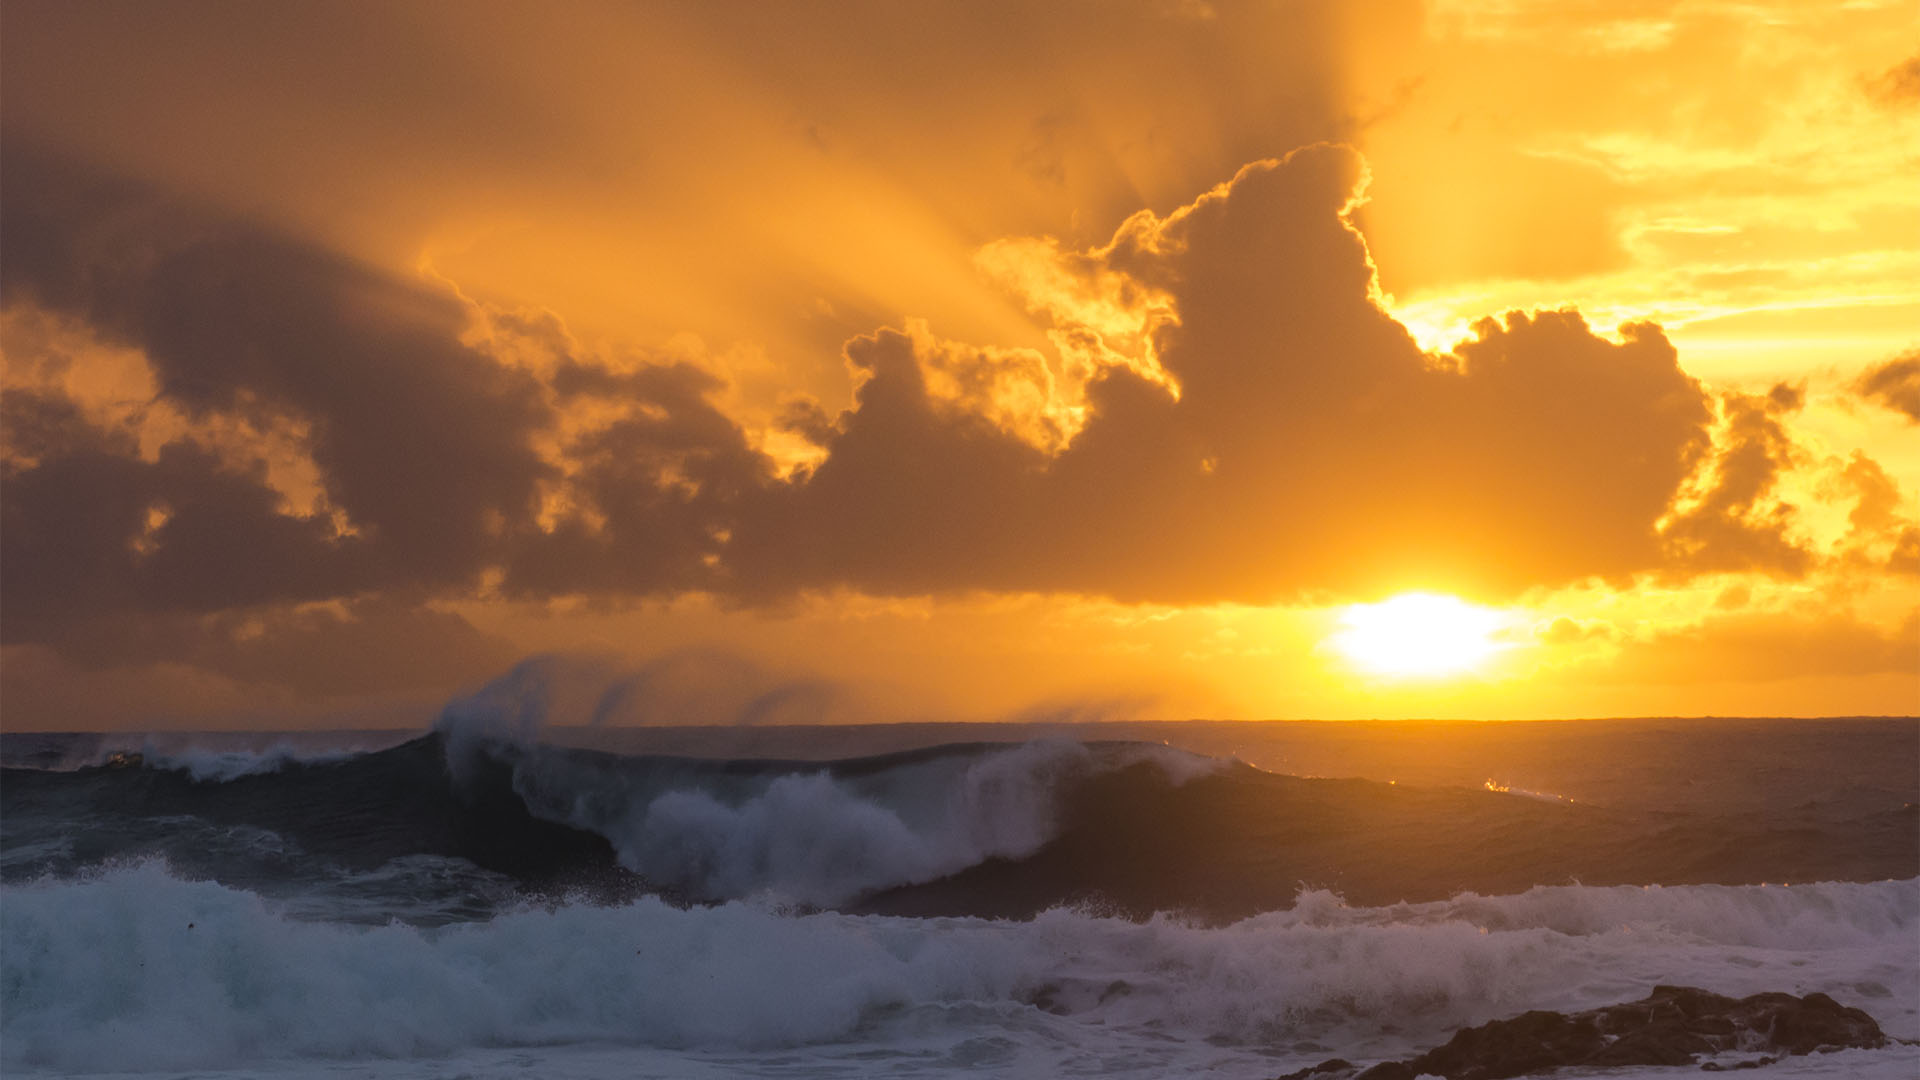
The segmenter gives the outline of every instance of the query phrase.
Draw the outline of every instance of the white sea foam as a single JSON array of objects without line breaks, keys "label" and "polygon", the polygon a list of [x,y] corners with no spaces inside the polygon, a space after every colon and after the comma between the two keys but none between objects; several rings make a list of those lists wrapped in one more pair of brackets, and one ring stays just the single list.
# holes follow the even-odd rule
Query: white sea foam
[{"label": "white sea foam", "polygon": [[[1920,1036],[1920,881],[1761,888],[1538,888],[1521,895],[1351,910],[1326,893],[1308,893],[1295,908],[1211,929],[1164,917],[1140,924],[1058,909],[1029,922],[782,914],[751,904],[680,910],[649,899],[624,907],[529,910],[429,931],[395,925],[372,928],[293,921],[254,895],[214,884],[181,882],[154,864],[110,870],[91,880],[7,887],[0,908],[0,1058],[8,1070],[302,1069],[301,1061],[387,1060],[383,1075],[419,1076],[419,1058],[455,1054],[463,1073],[506,1075],[510,1061],[552,1062],[548,1075],[624,1046],[628,1062],[683,1060],[682,1074],[709,1074],[724,1059],[734,1072],[836,1075],[900,1072],[955,1076],[971,1065],[1044,1074],[1164,1075],[1214,1068],[1229,1076],[1269,1076],[1327,1056],[1388,1057],[1441,1040],[1456,1027],[1531,1008],[1580,1008],[1638,997],[1655,983],[1684,983],[1732,994],[1823,991],[1873,1014],[1892,1035]],[[499,1047],[537,1047],[510,1060]]]},{"label": "white sea foam", "polygon": [[1068,740],[1044,740],[1006,748],[900,766],[860,779],[835,778],[823,771],[786,774],[731,802],[701,788],[675,788],[611,817],[578,800],[566,817],[573,824],[599,832],[614,842],[622,864],[651,880],[711,899],[761,898],[822,906],[838,904],[880,888],[931,881],[994,857],[1019,858],[1033,854],[1057,834],[1056,802],[1070,779],[1151,759],[1177,783],[1211,767],[1205,758],[1156,746],[1093,748]]},{"label": "white sea foam", "polygon": [[756,899],[830,907],[883,888],[931,881],[995,857],[1018,858],[1035,853],[1058,833],[1057,811],[1074,783],[1104,772],[1145,764],[1176,786],[1225,766],[1218,760],[1156,744],[1086,744],[1061,738],[933,754],[847,775],[812,766],[738,777],[661,763],[635,770],[547,748],[455,734],[448,738],[449,763],[456,777],[475,775],[476,755],[490,755],[512,767],[515,789],[534,814],[600,834],[613,843],[620,862],[652,883],[703,900]]},{"label": "white sea foam", "polygon": [[150,745],[143,751],[143,762],[153,768],[185,771],[197,782],[225,782],[247,776],[276,773],[292,764],[322,764],[340,761],[356,756],[361,751],[344,749],[312,749],[284,743],[258,750],[236,749],[209,749],[189,746],[175,749],[160,749]]}]

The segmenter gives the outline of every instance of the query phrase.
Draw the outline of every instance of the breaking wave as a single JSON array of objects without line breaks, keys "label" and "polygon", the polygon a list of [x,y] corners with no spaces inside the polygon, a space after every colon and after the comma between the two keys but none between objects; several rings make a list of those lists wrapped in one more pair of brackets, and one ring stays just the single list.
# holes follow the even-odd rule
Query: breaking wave
[{"label": "breaking wave", "polygon": [[904,919],[831,913],[794,915],[743,902],[685,909],[647,897],[626,905],[526,909],[437,929],[298,922],[252,892],[174,878],[158,863],[9,888],[0,916],[0,1027],[7,1066],[78,1070],[211,1068],[268,1057],[414,1057],[473,1047],[587,1042],[686,1049],[759,1049],[866,1040],[958,1026],[1007,1025],[1069,1043],[1097,1029],[1103,1038],[1199,1040],[1262,1051],[1328,1045],[1383,1055],[1520,1008],[1583,1008],[1633,995],[1655,982],[1686,983],[1729,993],[1819,990],[1868,1009],[1893,1035],[1920,1035],[1919,881],[1789,887],[1538,888],[1510,897],[1464,896],[1429,904],[1353,908],[1326,891],[1306,891],[1291,908],[1211,928],[1166,915],[1140,922],[1057,908],[1026,922]]}]

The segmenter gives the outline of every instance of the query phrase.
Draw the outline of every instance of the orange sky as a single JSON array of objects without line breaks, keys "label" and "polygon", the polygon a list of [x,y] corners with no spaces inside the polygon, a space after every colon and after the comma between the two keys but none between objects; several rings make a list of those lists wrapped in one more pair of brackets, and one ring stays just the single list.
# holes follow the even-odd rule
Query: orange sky
[{"label": "orange sky", "polygon": [[[627,721],[1910,713],[1920,702],[1920,3],[1435,0],[754,6],[679,4],[85,4],[14,0],[0,16],[0,702],[8,729],[417,722],[439,701],[536,653],[564,657],[569,679],[638,687]],[[1487,648],[1469,667],[1410,675],[1355,660],[1353,608],[1415,590],[1472,603]]]}]

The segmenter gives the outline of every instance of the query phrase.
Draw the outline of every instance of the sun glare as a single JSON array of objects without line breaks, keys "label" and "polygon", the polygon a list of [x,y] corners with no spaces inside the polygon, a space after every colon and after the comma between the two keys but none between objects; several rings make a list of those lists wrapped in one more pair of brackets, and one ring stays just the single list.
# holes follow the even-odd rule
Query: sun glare
[{"label": "sun glare", "polygon": [[1451,596],[1409,592],[1375,604],[1359,604],[1349,607],[1341,616],[1342,629],[1330,638],[1331,644],[1355,666],[1376,674],[1401,677],[1450,675],[1470,670],[1504,647],[1492,637],[1504,621],[1497,612],[1479,608]]}]

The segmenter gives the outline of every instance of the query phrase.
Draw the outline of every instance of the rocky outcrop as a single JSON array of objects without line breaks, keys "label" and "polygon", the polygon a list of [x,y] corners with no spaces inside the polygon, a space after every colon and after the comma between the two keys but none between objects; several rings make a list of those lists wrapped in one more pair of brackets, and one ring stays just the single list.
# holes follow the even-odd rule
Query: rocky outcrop
[{"label": "rocky outcrop", "polygon": [[[1698,989],[1662,985],[1643,1000],[1569,1014],[1541,1010],[1461,1030],[1449,1042],[1408,1061],[1387,1062],[1365,1068],[1337,1059],[1289,1074],[1279,1080],[1410,1080],[1426,1074],[1454,1080],[1493,1080],[1537,1074],[1561,1067],[1681,1066],[1694,1064],[1700,1055],[1736,1051],[1778,1055],[1798,1055],[1845,1048],[1881,1048],[1888,1039],[1865,1011],[1843,1006],[1821,992],[1799,997],[1784,993],[1766,993],[1736,999]],[[1763,1056],[1730,1066],[1709,1062],[1704,1069],[1749,1067],[1774,1060]]]}]

